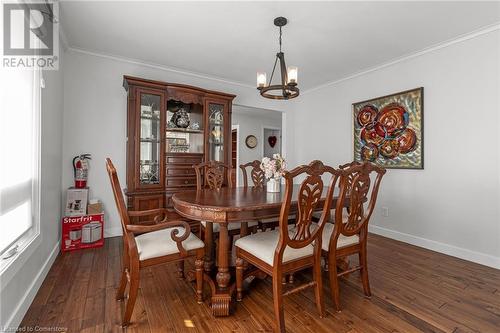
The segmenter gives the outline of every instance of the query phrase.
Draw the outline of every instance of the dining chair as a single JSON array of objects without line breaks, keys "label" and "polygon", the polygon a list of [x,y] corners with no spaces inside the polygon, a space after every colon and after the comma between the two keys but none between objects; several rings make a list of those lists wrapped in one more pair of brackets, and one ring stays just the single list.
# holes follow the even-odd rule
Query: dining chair
[{"label": "dining chair", "polygon": [[[264,171],[260,167],[262,161],[255,160],[239,166],[242,171],[242,175],[243,179],[244,187],[247,188],[249,184],[248,180],[249,176],[252,181],[254,188],[263,188],[265,184],[265,175]],[[268,229],[274,230],[279,224],[279,217],[273,217],[262,219],[258,221],[258,226],[262,231],[266,231]],[[289,216],[289,219],[295,219],[295,215],[293,214]],[[250,168],[250,174],[248,174],[247,168]]]},{"label": "dining chair", "polygon": [[[339,282],[338,278],[359,270],[361,275],[364,293],[367,297],[371,297],[368,274],[367,251],[367,244],[368,224],[375,205],[381,180],[386,171],[385,169],[368,162],[351,164],[340,171],[341,175],[339,184],[340,190],[334,213],[334,223],[327,223],[324,228],[322,242],[322,254],[328,262],[331,291],[335,309],[340,312]],[[353,268],[348,268],[339,272],[337,265],[338,260],[358,253],[359,265]],[[345,200],[349,200],[349,209],[346,213],[343,209]]]},{"label": "dining chair", "polygon": [[[129,325],[138,293],[141,268],[172,262],[182,262],[189,257],[195,257],[196,301],[201,304],[203,300],[203,288],[204,244],[200,239],[190,232],[190,226],[186,221],[180,221],[168,220],[168,211],[162,208],[142,211],[128,211],[126,207],[125,202],[115,167],[110,159],[106,157],[106,166],[121,222],[123,233],[123,258],[121,278],[116,296],[116,300],[124,300],[126,287],[129,286],[129,290],[122,323],[123,328]],[[151,222],[143,222],[134,225],[130,222],[132,217],[153,217]]]},{"label": "dining chair", "polygon": [[[300,291],[308,287],[314,287],[317,307],[320,316],[324,316],[324,306],[321,271],[321,251],[322,233],[331,204],[334,188],[339,177],[339,172],[319,161],[314,161],[307,165],[303,165],[284,173],[286,185],[283,202],[281,206],[279,228],[275,230],[253,234],[239,239],[235,242],[236,252],[236,282],[237,300],[242,301],[244,269],[247,263],[253,265],[256,269],[246,273],[245,276],[256,275],[260,271],[272,277],[274,310],[275,316],[275,331],[280,332],[285,332],[283,305],[283,296]],[[282,276],[313,266],[313,281],[298,286],[283,292]],[[312,223],[312,214],[320,204],[323,191],[327,191],[323,206],[323,213],[318,224]],[[288,218],[291,207],[293,201],[297,201],[297,219],[294,225],[288,225]],[[301,176],[305,177],[296,193],[294,193],[294,180]],[[330,175],[329,187],[324,186],[322,175]]]},{"label": "dining chair", "polygon": [[[196,175],[197,190],[207,189],[214,190],[219,190],[225,185],[232,188],[231,175],[231,168],[226,164],[216,161],[208,161],[197,165],[193,165]],[[240,235],[242,230],[240,223],[228,223],[229,246],[232,247],[233,241],[235,235]],[[200,237],[205,238],[207,222],[201,220]],[[241,222],[247,224],[247,228],[251,231],[257,228],[258,224],[257,222],[254,221],[250,222]],[[218,223],[212,223],[212,232],[215,234],[219,233],[220,227]]]}]

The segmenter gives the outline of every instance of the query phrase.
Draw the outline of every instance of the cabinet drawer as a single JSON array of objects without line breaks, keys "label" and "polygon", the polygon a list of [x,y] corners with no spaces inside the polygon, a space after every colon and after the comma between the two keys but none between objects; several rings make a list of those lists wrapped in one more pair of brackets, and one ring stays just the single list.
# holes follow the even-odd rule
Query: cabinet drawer
[{"label": "cabinet drawer", "polygon": [[182,177],[177,177],[175,178],[171,177],[167,177],[166,179],[166,183],[167,187],[195,187],[196,185],[196,178],[194,177],[188,177],[190,178]]},{"label": "cabinet drawer", "polygon": [[167,155],[166,158],[167,166],[170,164],[183,164],[188,166],[192,166],[193,164],[197,164],[201,163],[203,159],[203,155],[195,156],[197,155],[190,155],[186,156],[178,155]]},{"label": "cabinet drawer", "polygon": [[194,168],[190,167],[181,167],[175,168],[171,167],[167,167],[166,174],[167,177],[172,176],[195,176],[195,172]]}]

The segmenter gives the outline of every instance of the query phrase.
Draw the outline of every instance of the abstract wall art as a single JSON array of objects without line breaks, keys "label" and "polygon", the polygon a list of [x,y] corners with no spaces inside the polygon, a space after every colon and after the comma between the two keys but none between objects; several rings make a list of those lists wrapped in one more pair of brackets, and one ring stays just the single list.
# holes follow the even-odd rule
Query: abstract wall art
[{"label": "abstract wall art", "polygon": [[423,87],[418,88],[368,100],[353,104],[353,119],[354,161],[369,161],[386,168],[417,169],[423,169]]}]

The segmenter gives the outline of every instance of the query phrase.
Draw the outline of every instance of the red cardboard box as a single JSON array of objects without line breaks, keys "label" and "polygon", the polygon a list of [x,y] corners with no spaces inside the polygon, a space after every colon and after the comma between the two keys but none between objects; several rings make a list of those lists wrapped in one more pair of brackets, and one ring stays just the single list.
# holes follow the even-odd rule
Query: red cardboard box
[{"label": "red cardboard box", "polygon": [[62,252],[80,249],[102,247],[104,244],[103,229],[104,231],[104,214],[96,214],[94,215],[72,216],[66,216],[62,218],[62,237],[61,248]]}]

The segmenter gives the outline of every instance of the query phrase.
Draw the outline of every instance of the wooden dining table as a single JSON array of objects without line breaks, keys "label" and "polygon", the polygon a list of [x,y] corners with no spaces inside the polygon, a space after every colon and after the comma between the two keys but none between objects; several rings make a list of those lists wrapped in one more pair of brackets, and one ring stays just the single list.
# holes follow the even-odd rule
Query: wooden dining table
[{"label": "wooden dining table", "polygon": [[[218,190],[205,189],[179,192],[173,195],[172,199],[175,210],[182,216],[189,219],[206,222],[204,243],[206,255],[204,268],[208,276],[212,277],[211,273],[214,265],[214,259],[212,255],[214,247],[213,240],[213,223],[219,223],[219,240],[216,265],[217,271],[214,278],[207,279],[211,290],[211,308],[214,316],[228,316],[235,287],[234,278],[231,282],[228,225],[230,223],[241,223],[241,236],[248,235],[248,221],[252,221],[279,216],[286,189],[282,185],[281,192],[273,193],[266,192],[266,188],[258,187],[224,187]],[[295,185],[293,192],[290,209],[290,215],[297,212],[297,194],[301,185]],[[328,189],[324,188],[318,208],[323,207]],[[337,194],[335,192],[332,207],[336,203]]]}]

